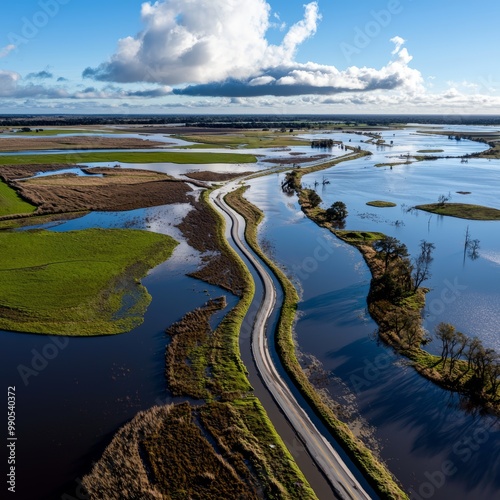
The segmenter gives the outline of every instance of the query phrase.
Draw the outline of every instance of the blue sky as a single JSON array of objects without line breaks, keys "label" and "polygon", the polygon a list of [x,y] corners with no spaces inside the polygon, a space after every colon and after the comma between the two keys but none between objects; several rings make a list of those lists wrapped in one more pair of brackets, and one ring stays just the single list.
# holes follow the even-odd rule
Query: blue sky
[{"label": "blue sky", "polygon": [[497,27],[500,4],[494,0],[448,2],[425,0],[360,0],[353,2],[334,0],[302,1],[290,0],[163,0],[156,2],[133,0],[25,0],[0,6],[0,113],[221,113],[379,113],[500,114],[500,68],[497,63],[500,35]]}]

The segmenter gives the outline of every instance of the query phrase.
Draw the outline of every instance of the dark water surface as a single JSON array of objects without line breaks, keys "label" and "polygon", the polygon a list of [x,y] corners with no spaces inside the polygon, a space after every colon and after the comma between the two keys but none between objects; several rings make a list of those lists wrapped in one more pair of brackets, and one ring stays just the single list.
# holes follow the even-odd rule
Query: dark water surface
[{"label": "dark water surface", "polygon": [[[143,281],[153,299],[146,313],[144,323],[129,333],[119,335],[84,338],[51,337],[0,331],[0,349],[5,354],[0,369],[4,385],[15,385],[17,390],[17,498],[30,500],[61,498],[63,491],[78,499],[78,481],[90,469],[92,462],[98,459],[118,428],[140,411],[155,405],[173,401],[166,389],[165,376],[165,347],[168,341],[164,329],[181,318],[185,313],[202,305],[211,297],[217,297],[227,293],[218,288],[185,276],[185,273],[195,268],[199,259],[196,251],[183,243],[176,248],[171,259],[155,268]],[[127,227],[148,228],[178,237],[178,231],[171,226],[185,214],[188,206],[178,205],[129,212],[111,213],[93,213],[86,217],[55,226],[53,230],[66,230],[90,227]],[[234,306],[236,299],[228,296],[228,308]]]},{"label": "dark water surface", "polygon": [[[305,355],[304,366],[309,366],[311,358],[319,360],[328,377],[321,382],[348,410],[353,427],[370,432],[380,446],[380,455],[413,498],[458,499],[491,499],[500,497],[500,427],[496,419],[467,409],[457,396],[441,389],[422,378],[401,359],[375,340],[376,325],[366,312],[366,299],[371,274],[357,250],[339,241],[304,217],[295,199],[280,192],[280,176],[253,180],[246,197],[265,211],[266,218],[260,233],[261,242],[295,281],[302,293],[296,330],[298,346]],[[414,255],[422,238],[437,244],[432,279],[426,284],[434,289],[427,296],[426,325],[430,330],[439,321],[450,321],[467,334],[479,336],[485,344],[498,349],[500,345],[499,318],[500,238],[497,223],[438,217],[423,213],[405,213],[401,208],[381,209],[365,206],[366,201],[381,199],[411,205],[436,201],[439,194],[461,190],[473,192],[466,201],[500,208],[500,202],[496,196],[500,179],[500,162],[475,160],[464,166],[456,158],[385,169],[375,168],[374,164],[393,152],[380,151],[373,145],[373,157],[339,165],[329,170],[304,177],[304,183],[310,185],[327,177],[331,183],[317,189],[327,207],[335,200],[344,200],[350,213],[346,228],[383,231],[400,239]],[[473,260],[463,254],[463,240],[468,225],[472,237],[481,240],[480,258]],[[448,139],[411,136],[414,149],[445,149]],[[461,141],[470,151],[483,145]],[[436,351],[440,347],[435,343],[428,347]],[[350,134],[353,142],[359,139]],[[395,225],[397,219],[404,223]]]}]

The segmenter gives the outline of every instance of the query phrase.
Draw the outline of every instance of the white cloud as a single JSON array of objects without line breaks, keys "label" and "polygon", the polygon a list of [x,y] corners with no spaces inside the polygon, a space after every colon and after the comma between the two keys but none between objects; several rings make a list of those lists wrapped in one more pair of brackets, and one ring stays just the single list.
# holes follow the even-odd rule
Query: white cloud
[{"label": "white cloud", "polygon": [[199,84],[224,81],[228,79],[250,79],[261,75],[262,69],[292,62],[299,45],[316,32],[320,16],[317,2],[312,2],[304,6],[304,18],[289,28],[280,45],[270,45],[264,35],[272,25],[270,18],[270,5],[264,0],[202,0],[195,2],[187,2],[183,0],[166,0],[152,4],[148,2],[142,5],[142,20],[145,26],[144,30],[134,37],[128,37],[118,41],[118,49],[109,61],[94,69],[86,68],[84,75],[98,80],[122,82],[152,82],[173,85],[190,83]]},{"label": "white cloud", "polygon": [[395,47],[392,53],[393,55],[398,53],[406,41],[406,40],[399,36],[396,36],[392,38],[389,40],[395,44]]},{"label": "white cloud", "polygon": [[5,57],[11,52],[16,49],[16,46],[12,44],[11,44],[1,48],[0,49],[0,58],[4,58]]},{"label": "white cloud", "polygon": [[142,19],[145,29],[135,37],[120,39],[117,51],[108,63],[104,63],[95,70],[86,70],[85,75],[102,80],[122,82],[152,82],[173,85],[187,82],[200,83],[223,80],[230,77],[247,78],[261,65],[261,61],[268,48],[265,34],[269,26],[270,6],[263,0],[200,0],[195,2],[182,0],[168,0],[152,3],[147,2],[142,5]]},{"label": "white cloud", "polygon": [[16,89],[17,83],[21,78],[19,74],[15,72],[4,70],[0,70],[0,96],[4,96],[9,95],[12,91]]},{"label": "white cloud", "polygon": [[269,20],[280,18],[277,14],[272,15],[270,5],[264,0],[200,0],[194,3],[181,0],[164,0],[153,3],[147,2],[142,5],[142,20],[145,27],[138,35],[120,40],[116,52],[109,61],[94,69],[86,68],[84,76],[103,81],[126,82],[153,82],[176,87],[173,92],[179,95],[237,97],[273,95],[286,96],[309,94],[328,94],[402,88],[409,92],[417,92],[423,87],[423,79],[419,71],[409,67],[412,58],[404,46],[405,40],[397,35],[391,40],[395,46],[390,63],[379,69],[352,66],[342,71],[331,65],[320,65],[313,62],[299,63],[295,59],[300,45],[315,34],[321,19],[318,3],[314,1],[304,5],[304,17],[288,28],[279,45],[271,45],[266,38],[266,33],[273,23]]},{"label": "white cloud", "polygon": [[[18,73],[4,70],[0,70],[0,97],[14,99],[74,99],[78,100],[87,99],[100,99],[104,100],[138,98],[152,98],[163,97],[172,93],[172,89],[168,86],[164,86],[152,88],[145,88],[138,90],[124,90],[120,88],[109,85],[100,90],[94,87],[81,88],[83,90],[71,91],[63,86],[48,86],[24,81]],[[33,73],[25,77],[29,80],[50,78],[47,76]]]}]

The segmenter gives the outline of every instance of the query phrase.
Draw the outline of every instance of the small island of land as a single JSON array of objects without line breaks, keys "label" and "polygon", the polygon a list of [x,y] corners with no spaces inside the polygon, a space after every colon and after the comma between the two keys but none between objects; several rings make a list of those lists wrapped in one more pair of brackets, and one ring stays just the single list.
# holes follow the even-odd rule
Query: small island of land
[{"label": "small island of land", "polygon": [[441,153],[445,151],[442,149],[421,149],[423,150],[418,150],[417,153],[425,154],[430,153]]},{"label": "small island of land", "polygon": [[398,205],[395,203],[386,201],[376,200],[374,201],[370,201],[366,203],[366,205],[375,207],[384,208],[395,207]]},{"label": "small island of land", "polygon": [[435,203],[433,204],[428,204],[418,205],[414,208],[435,214],[471,220],[500,220],[500,210],[493,208],[478,205],[458,203]]}]

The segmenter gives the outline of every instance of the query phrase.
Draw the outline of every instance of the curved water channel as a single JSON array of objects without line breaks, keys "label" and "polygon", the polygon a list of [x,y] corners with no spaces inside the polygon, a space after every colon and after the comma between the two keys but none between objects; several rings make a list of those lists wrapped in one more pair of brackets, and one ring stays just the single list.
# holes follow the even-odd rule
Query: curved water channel
[{"label": "curved water channel", "polygon": [[[428,383],[373,337],[376,326],[365,311],[370,274],[359,253],[303,217],[296,199],[280,192],[281,176],[277,174],[252,180],[247,198],[265,211],[266,219],[260,231],[261,245],[290,273],[301,292],[300,314],[296,327],[298,345],[317,385],[328,390],[345,408],[345,418],[364,436],[379,447],[380,454],[407,490],[415,491],[414,498],[458,499],[495,498],[500,494],[499,428],[493,418],[465,412],[458,397]],[[138,412],[157,403],[172,401],[164,385],[165,328],[189,311],[226,292],[185,276],[200,260],[195,251],[182,243],[171,259],[151,272],[144,282],[153,298],[142,325],[127,334],[109,337],[60,339],[0,331],[1,352],[9,352],[0,369],[8,385],[17,385],[18,399],[19,460],[18,481],[26,498],[59,498],[63,491],[78,499],[79,478],[89,470],[91,462],[98,458],[116,430]],[[468,141],[452,142],[445,136],[422,136],[409,129],[382,133],[392,148],[366,144],[367,137],[351,134],[324,134],[331,138],[372,150],[373,156],[341,164],[303,178],[305,185],[319,181],[318,191],[327,207],[338,198],[348,205],[347,228],[383,231],[402,240],[414,255],[422,238],[435,243],[436,247],[425,318],[429,330],[442,320],[451,322],[464,332],[480,337],[486,345],[500,350],[498,279],[500,275],[500,249],[497,222],[466,221],[406,211],[400,206],[437,201],[438,195],[452,193],[453,200],[499,207],[500,161],[471,160],[465,165],[458,159],[443,159],[406,166],[375,168],[374,163],[399,160],[387,157],[414,154],[421,149],[443,149],[445,155],[456,156],[485,149],[483,145]],[[129,212],[90,214],[83,218],[51,226],[54,231],[94,227],[135,227],[164,232],[180,238],[174,226],[185,214],[189,206],[173,205]],[[170,164],[125,165],[181,175],[190,170],[262,169],[269,164],[179,166]],[[479,258],[473,260],[463,252],[463,240],[468,225],[472,238],[480,240]],[[366,201],[377,199],[394,201],[399,207],[384,210],[366,206]],[[311,154],[311,148],[295,147],[288,152],[256,150],[269,156],[294,152]],[[33,369],[37,374],[27,378],[20,375],[20,365]],[[472,192],[460,196],[456,191]],[[230,297],[228,307],[236,302]]]}]

